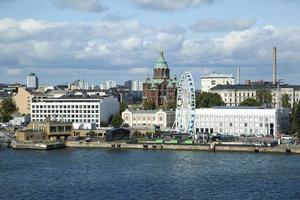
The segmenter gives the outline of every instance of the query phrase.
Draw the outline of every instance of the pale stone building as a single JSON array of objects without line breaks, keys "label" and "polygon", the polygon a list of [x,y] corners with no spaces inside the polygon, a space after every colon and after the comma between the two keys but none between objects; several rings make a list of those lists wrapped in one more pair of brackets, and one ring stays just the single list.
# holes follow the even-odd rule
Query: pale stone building
[{"label": "pale stone building", "polygon": [[[252,85],[244,84],[242,85],[218,85],[210,89],[210,92],[218,93],[227,106],[237,106],[246,99],[249,98],[256,98],[256,94],[258,90],[262,90],[262,89],[271,91],[272,97],[272,104],[273,108],[275,106],[277,101],[276,98],[277,90],[277,86],[272,84]],[[287,94],[289,97],[289,103],[292,105],[300,100],[300,86],[298,85],[280,85],[280,91],[279,98],[280,100],[283,94]]]},{"label": "pale stone building", "polygon": [[195,116],[195,124],[194,128],[196,133],[207,133],[211,134],[215,133],[228,134],[239,136],[244,135],[261,135],[265,136],[267,135],[271,135],[276,137],[277,134],[287,133],[289,128],[289,109],[270,109],[250,107],[238,107],[234,108],[224,107],[216,107],[214,108],[204,108],[196,109]]},{"label": "pale stone building", "polygon": [[166,110],[168,111],[162,110],[130,110],[126,109],[122,114],[122,117],[124,121],[124,123],[129,125],[129,127],[140,129],[152,129],[156,126],[160,126],[161,129],[171,128],[174,122],[175,118],[175,111],[171,110]]}]

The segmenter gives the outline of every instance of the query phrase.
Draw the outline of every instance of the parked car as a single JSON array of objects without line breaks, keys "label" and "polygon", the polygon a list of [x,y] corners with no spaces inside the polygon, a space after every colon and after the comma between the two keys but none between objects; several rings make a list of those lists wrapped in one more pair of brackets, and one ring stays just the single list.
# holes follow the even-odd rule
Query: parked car
[{"label": "parked car", "polygon": [[282,138],[280,139],[285,140],[292,140],[292,137],[287,135],[284,135],[280,137]]}]

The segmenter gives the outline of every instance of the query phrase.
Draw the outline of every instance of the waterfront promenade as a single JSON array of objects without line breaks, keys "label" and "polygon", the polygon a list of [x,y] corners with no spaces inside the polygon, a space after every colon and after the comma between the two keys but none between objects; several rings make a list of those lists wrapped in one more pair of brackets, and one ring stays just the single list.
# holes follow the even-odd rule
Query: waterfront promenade
[{"label": "waterfront promenade", "polygon": [[222,144],[211,144],[213,145],[205,144],[166,144],[144,143],[130,144],[123,142],[98,142],[66,141],[66,147],[79,148],[99,148],[122,149],[132,149],[155,150],[177,150],[186,151],[184,150],[193,151],[200,151],[231,152],[244,152],[267,153],[289,153],[300,154],[300,145],[283,145],[271,147],[267,147],[251,145],[244,145]]}]

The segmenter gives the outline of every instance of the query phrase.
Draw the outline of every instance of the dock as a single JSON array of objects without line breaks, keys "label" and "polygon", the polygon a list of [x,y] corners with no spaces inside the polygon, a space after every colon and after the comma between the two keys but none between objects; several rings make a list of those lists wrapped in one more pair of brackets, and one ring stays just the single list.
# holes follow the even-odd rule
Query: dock
[{"label": "dock", "polygon": [[14,141],[11,142],[11,147],[14,149],[26,149],[43,150],[48,150],[53,149],[64,148],[66,147],[65,143],[60,141],[51,142],[47,142],[29,143],[25,143]]},{"label": "dock", "polygon": [[300,145],[295,146],[291,146],[285,145],[270,147],[266,147],[251,145],[235,145],[213,144],[215,145],[207,144],[166,144],[144,143],[130,144],[123,142],[90,142],[66,141],[66,147],[77,148],[98,148],[121,149],[132,149],[155,150],[170,150],[193,151],[202,151],[225,152],[242,152],[265,153],[289,153],[300,154]]}]

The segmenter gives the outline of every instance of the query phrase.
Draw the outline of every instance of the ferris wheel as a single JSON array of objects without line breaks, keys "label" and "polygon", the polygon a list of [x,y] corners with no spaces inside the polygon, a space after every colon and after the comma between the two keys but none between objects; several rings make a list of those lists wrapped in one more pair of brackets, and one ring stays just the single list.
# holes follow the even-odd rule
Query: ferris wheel
[{"label": "ferris wheel", "polygon": [[177,96],[177,107],[176,112],[177,132],[180,133],[188,133],[192,135],[193,135],[194,131],[195,111],[195,93],[194,82],[192,76],[190,72],[187,71],[182,73],[179,82]]}]

